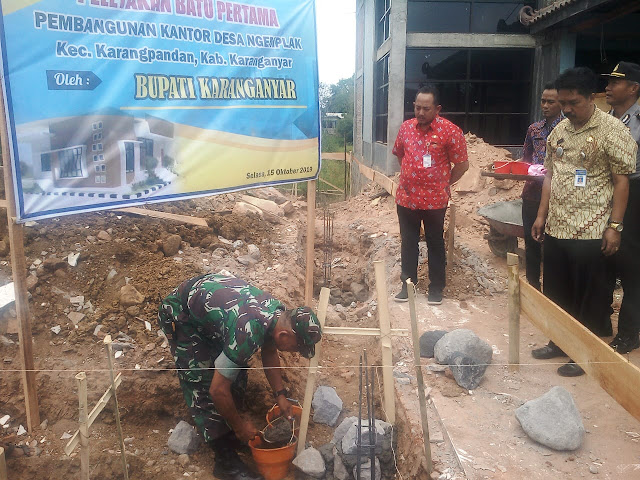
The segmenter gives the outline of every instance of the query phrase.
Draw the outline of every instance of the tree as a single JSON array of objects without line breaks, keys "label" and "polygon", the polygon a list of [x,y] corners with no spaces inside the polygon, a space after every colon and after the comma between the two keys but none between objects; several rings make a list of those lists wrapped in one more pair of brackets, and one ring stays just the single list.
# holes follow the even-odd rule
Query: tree
[{"label": "tree", "polygon": [[327,112],[349,113],[353,116],[354,108],[354,78],[353,76],[349,78],[339,80],[337,83],[330,86],[331,90],[331,94],[328,99],[327,104]]}]

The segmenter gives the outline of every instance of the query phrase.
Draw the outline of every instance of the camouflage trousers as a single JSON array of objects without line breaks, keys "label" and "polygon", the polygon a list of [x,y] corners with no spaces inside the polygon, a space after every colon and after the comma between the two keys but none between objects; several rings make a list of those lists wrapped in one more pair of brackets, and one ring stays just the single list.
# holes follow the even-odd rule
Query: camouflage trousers
[{"label": "camouflage trousers", "polygon": [[[215,341],[200,334],[194,327],[190,325],[188,313],[184,311],[180,297],[175,290],[171,295],[164,299],[159,308],[158,317],[159,325],[167,337],[174,359],[181,388],[187,405],[198,429],[207,443],[212,446],[215,440],[229,433],[231,429],[222,415],[217,412],[209,391],[215,370],[213,364],[222,351],[223,345],[220,340]],[[242,370],[232,385],[231,390],[236,406],[243,405],[248,375],[247,370]]]}]

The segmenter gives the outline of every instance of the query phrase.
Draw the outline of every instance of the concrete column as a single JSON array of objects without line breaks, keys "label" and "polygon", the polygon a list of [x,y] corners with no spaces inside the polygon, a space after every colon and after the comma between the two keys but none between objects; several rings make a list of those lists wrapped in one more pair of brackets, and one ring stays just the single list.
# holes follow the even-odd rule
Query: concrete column
[{"label": "concrete column", "polygon": [[399,166],[396,158],[391,152],[399,129],[404,119],[405,68],[406,47],[407,37],[406,31],[407,13],[407,0],[393,0],[390,15],[390,37],[391,45],[389,57],[389,93],[387,139],[387,159],[385,173],[390,174],[398,170]]}]

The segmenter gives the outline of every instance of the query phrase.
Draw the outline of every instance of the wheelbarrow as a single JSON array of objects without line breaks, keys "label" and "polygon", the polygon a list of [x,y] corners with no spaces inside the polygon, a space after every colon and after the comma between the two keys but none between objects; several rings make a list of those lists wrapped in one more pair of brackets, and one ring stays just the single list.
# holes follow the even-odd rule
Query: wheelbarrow
[{"label": "wheelbarrow", "polygon": [[479,208],[477,213],[488,221],[490,228],[490,232],[483,237],[488,241],[488,245],[492,253],[497,256],[505,258],[508,253],[516,253],[518,246],[518,237],[524,238],[524,230],[522,218],[522,199],[510,201],[502,201]]}]

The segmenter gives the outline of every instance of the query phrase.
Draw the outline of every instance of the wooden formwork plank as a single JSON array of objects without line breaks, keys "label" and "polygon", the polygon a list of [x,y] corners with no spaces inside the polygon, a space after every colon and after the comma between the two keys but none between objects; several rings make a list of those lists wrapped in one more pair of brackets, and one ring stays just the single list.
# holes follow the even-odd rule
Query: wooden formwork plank
[{"label": "wooden formwork plank", "polygon": [[[378,328],[368,328],[346,327],[323,327],[323,334],[335,335],[376,336],[381,336],[381,330]],[[409,336],[408,329],[390,329],[390,336],[398,336],[407,337]]]},{"label": "wooden formwork plank", "polygon": [[118,208],[117,211],[127,213],[161,219],[171,220],[187,224],[206,227],[209,226],[204,218],[182,215],[159,211],[135,207]]},{"label": "wooden formwork plank", "polygon": [[603,341],[554,303],[529,284],[520,280],[520,299],[522,311],[537,328],[561,348],[566,354],[583,368],[585,372],[598,382],[602,388],[636,419],[640,420],[640,395],[638,395],[638,385],[640,385],[640,369],[616,352]]}]

